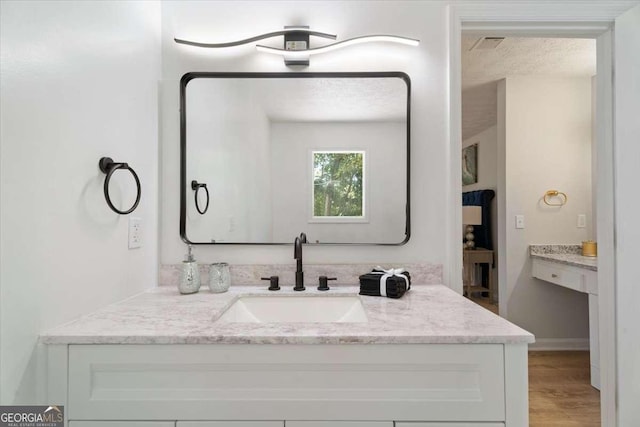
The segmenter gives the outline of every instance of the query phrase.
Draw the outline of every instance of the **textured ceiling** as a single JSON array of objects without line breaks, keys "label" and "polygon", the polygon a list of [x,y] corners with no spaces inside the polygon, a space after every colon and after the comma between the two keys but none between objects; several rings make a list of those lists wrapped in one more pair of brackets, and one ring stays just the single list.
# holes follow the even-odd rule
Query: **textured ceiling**
[{"label": "textured ceiling", "polygon": [[596,71],[596,48],[594,39],[526,38],[507,38],[494,50],[469,50],[479,37],[462,37],[462,139],[466,139],[496,124],[497,99],[496,92],[498,81],[509,76],[541,75],[550,76],[594,76]]},{"label": "textured ceiling", "polygon": [[213,78],[199,78],[190,81],[187,90],[188,111],[193,108],[204,109],[213,112],[224,109],[227,116],[234,117],[231,113],[235,110],[240,116],[251,110],[259,109],[272,121],[301,121],[305,122],[316,121],[326,122],[381,121],[401,122],[406,120],[407,100],[407,87],[405,82],[398,78]]},{"label": "textured ceiling", "polygon": [[254,93],[259,94],[262,106],[269,118],[273,121],[336,121],[340,122],[351,121],[406,121],[407,86],[404,81],[398,78],[311,78],[309,79],[271,79],[271,81],[257,81]]}]

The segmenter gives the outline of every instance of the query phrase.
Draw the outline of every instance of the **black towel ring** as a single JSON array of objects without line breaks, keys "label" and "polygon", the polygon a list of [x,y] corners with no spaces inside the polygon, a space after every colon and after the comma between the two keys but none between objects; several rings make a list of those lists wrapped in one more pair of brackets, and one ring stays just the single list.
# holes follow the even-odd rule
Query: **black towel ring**
[{"label": "black towel ring", "polygon": [[[109,207],[115,212],[121,215],[126,215],[132,213],[137,207],[141,198],[141,186],[140,181],[135,171],[126,163],[116,163],[109,157],[102,157],[99,162],[99,167],[102,172],[106,174],[106,177],[104,183],[104,196]],[[111,200],[109,193],[109,184],[112,176],[116,171],[121,169],[129,171],[133,176],[135,180],[137,188],[137,194],[136,199],[132,207],[126,211],[122,211],[115,207]]]},{"label": "black towel ring", "polygon": [[[195,180],[192,180],[191,184],[191,188],[195,191],[194,199],[195,199],[196,210],[202,215],[203,215],[207,212],[209,205],[210,198],[208,189],[206,183],[199,183]],[[206,204],[204,210],[201,210],[199,205],[198,198],[198,193],[201,187],[203,188],[206,194]]]}]

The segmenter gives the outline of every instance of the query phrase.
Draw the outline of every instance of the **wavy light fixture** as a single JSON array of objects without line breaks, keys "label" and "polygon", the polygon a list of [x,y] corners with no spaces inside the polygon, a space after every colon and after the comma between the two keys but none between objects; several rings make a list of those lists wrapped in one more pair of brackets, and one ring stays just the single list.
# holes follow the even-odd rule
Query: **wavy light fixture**
[{"label": "wavy light fixture", "polygon": [[310,30],[307,26],[286,27],[282,30],[265,33],[237,41],[221,43],[208,43],[196,42],[175,38],[173,40],[177,43],[206,48],[224,48],[238,46],[277,36],[284,36],[284,49],[275,48],[262,45],[256,45],[256,49],[260,52],[264,52],[283,56],[286,65],[309,65],[309,56],[323,53],[358,44],[372,42],[391,42],[414,46],[419,45],[419,40],[395,35],[372,35],[356,37],[315,48],[309,48],[309,37],[313,36],[335,40],[337,35]]}]

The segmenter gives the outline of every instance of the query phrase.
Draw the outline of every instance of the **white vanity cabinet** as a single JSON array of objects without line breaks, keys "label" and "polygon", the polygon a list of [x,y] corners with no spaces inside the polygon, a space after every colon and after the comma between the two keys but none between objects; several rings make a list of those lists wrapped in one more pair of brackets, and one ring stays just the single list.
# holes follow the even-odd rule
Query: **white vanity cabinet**
[{"label": "white vanity cabinet", "polygon": [[[440,426],[427,421],[448,422],[447,427],[472,425],[522,427],[527,425],[527,344],[432,344],[302,345],[298,344],[130,345],[49,345],[49,400],[64,403],[70,427],[124,427],[123,420],[132,427],[392,427],[399,425],[409,427]],[[422,422],[413,425],[404,421]]]},{"label": "white vanity cabinet", "polygon": [[[488,311],[442,285],[418,286],[401,299],[363,297],[359,299],[367,314],[368,323],[328,323],[254,324],[210,322],[241,297],[270,295],[269,290],[238,286],[223,294],[196,293],[186,299],[171,288],[160,287],[45,333],[40,338],[47,347],[47,401],[65,406],[65,416],[78,427],[124,427],[118,422],[137,427],[139,422],[156,422],[147,427],[194,427],[393,427],[399,423],[421,423],[430,427],[449,422],[448,427],[495,427],[526,427],[528,423],[528,344],[535,340],[531,334]],[[345,287],[331,290],[334,295],[356,296],[359,288]],[[299,297],[299,293],[282,289],[279,295]],[[321,291],[306,290],[307,297],[324,296]],[[144,307],[144,313],[131,322],[132,313],[137,313]],[[105,425],[92,422],[115,422]]]},{"label": "white vanity cabinet", "polygon": [[532,276],[539,279],[580,292],[589,294],[589,324],[591,379],[591,385],[600,390],[599,347],[598,293],[597,272],[592,270],[576,266],[560,264],[556,262],[533,258],[532,261]]}]

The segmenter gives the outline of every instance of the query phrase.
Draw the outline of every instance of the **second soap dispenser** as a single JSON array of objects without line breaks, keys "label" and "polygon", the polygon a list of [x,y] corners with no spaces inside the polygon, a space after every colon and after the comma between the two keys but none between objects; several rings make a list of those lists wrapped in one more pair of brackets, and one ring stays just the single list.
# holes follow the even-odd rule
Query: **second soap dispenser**
[{"label": "second soap dispenser", "polygon": [[183,260],[182,272],[179,285],[179,292],[182,294],[189,294],[198,292],[201,285],[199,268],[197,262],[196,262],[192,252],[192,246],[188,244],[188,253],[184,262]]}]

